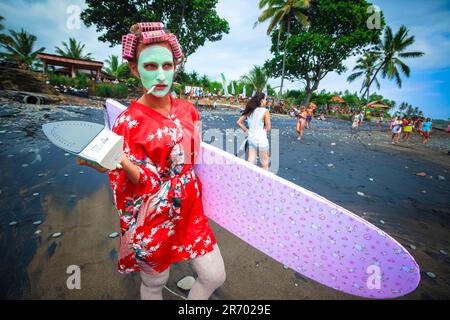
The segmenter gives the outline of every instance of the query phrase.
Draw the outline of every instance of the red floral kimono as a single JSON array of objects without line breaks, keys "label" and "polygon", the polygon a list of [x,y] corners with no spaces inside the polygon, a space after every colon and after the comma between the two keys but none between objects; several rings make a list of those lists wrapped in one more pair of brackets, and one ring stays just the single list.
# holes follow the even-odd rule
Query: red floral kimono
[{"label": "red floral kimono", "polygon": [[204,214],[201,196],[201,182],[195,174],[193,165],[198,154],[200,144],[200,137],[198,129],[200,117],[199,113],[192,104],[182,100],[171,98],[171,110],[168,117],[136,101],[132,101],[130,107],[119,115],[113,128],[114,132],[124,137],[124,152],[132,162],[138,166],[140,173],[139,181],[135,186],[121,169],[111,170],[109,174],[110,183],[113,191],[115,207],[119,210],[121,234],[118,267],[120,273],[143,271],[147,273],[162,272],[173,263],[181,260],[192,259],[212,251],[216,241]]}]

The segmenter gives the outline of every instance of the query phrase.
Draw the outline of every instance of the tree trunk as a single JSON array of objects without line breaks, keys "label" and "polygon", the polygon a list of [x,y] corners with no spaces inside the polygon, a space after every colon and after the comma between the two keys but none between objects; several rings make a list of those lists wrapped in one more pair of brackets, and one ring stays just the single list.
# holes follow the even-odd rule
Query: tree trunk
[{"label": "tree trunk", "polygon": [[285,72],[285,71],[286,53],[288,41],[290,36],[290,19],[289,17],[288,24],[287,33],[287,37],[285,45],[283,58],[282,69],[281,83],[280,90],[280,96],[281,98],[283,88]]}]

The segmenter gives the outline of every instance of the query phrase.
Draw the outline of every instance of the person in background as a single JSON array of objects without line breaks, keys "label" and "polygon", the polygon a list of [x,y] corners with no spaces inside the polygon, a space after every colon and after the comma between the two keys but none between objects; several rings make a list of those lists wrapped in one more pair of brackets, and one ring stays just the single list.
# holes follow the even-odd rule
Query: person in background
[{"label": "person in background", "polygon": [[394,122],[393,121],[392,135],[391,140],[392,144],[396,144],[399,143],[400,136],[402,131],[403,122],[402,120],[402,116],[398,116]]},{"label": "person in background", "polygon": [[423,122],[423,128],[422,143],[426,145],[430,137],[432,129],[432,122],[430,118],[427,118],[425,122]]},{"label": "person in background", "polygon": [[300,112],[297,115],[297,122],[296,126],[297,136],[298,134],[297,140],[301,141],[303,135],[303,131],[305,126],[307,114],[305,107],[301,106],[300,108]]},{"label": "person in background", "polygon": [[403,121],[403,134],[402,139],[407,141],[408,142],[412,133],[414,123],[411,117],[409,117]]},{"label": "person in background", "polygon": [[383,112],[382,111],[377,125],[379,129],[382,129],[382,125],[384,121],[385,113]]},{"label": "person in background", "polygon": [[[246,133],[248,133],[248,140],[249,148],[248,161],[256,165],[256,159],[257,153],[259,150],[259,156],[261,163],[261,167],[265,170],[269,170],[269,142],[266,134],[271,130],[270,113],[265,107],[267,102],[264,93],[256,93],[247,104],[241,116],[237,122],[238,127],[242,129]],[[248,122],[248,129],[244,123],[246,119]]]},{"label": "person in background", "polygon": [[267,100],[267,106],[266,106],[269,111],[270,112],[272,108],[272,104],[273,104],[272,100]]}]

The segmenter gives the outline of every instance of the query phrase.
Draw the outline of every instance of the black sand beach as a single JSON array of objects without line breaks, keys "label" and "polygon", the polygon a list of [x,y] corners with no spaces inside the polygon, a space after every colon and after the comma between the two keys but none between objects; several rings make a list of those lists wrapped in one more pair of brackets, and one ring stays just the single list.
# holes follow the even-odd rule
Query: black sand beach
[{"label": "black sand beach", "polygon": [[[79,120],[103,123],[103,112],[98,108],[71,106],[40,106],[9,103],[0,106],[0,157],[1,161],[0,212],[0,299],[139,299],[139,275],[120,275],[116,270],[118,237],[113,239],[107,236],[118,230],[118,219],[112,201],[107,175],[102,175],[90,168],[77,166],[74,158],[49,143],[40,129],[43,123],[62,120]],[[350,134],[350,123],[342,120],[313,121],[313,129],[306,130],[301,144],[296,140],[294,119],[273,115],[272,128],[280,130],[280,150],[278,175],[311,190],[352,211],[390,234],[407,248],[416,259],[422,269],[422,278],[419,289],[401,299],[450,299],[450,222],[450,156],[446,155],[450,147],[450,136],[437,132],[428,146],[418,146],[417,136],[414,143],[391,146],[388,134],[378,130],[375,125],[367,124],[356,134]],[[359,299],[321,285],[290,270],[211,222],[223,255],[227,272],[227,282],[215,292],[212,299]],[[236,110],[219,111],[201,110],[204,131],[210,128],[234,129],[238,114]],[[173,265],[168,288],[184,296],[188,294],[175,285],[178,280],[193,273],[187,261]],[[70,265],[78,265],[81,269],[81,290],[68,290],[66,284],[69,275],[65,272]],[[165,299],[181,299],[165,289]],[[62,232],[61,236],[52,239],[54,232]],[[427,177],[415,176],[419,172],[425,172]],[[43,221],[39,226],[32,223],[39,220]]]}]

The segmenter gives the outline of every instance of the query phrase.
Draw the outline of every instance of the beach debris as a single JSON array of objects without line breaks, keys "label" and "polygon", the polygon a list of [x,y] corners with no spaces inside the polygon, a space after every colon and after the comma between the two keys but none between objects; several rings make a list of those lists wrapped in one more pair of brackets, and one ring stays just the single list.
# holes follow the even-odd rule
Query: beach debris
[{"label": "beach debris", "polygon": [[118,232],[114,232],[110,234],[109,233],[109,238],[115,238],[120,234]]},{"label": "beach debris", "polygon": [[23,169],[24,168],[29,166],[29,164],[22,164]]},{"label": "beach debris", "polygon": [[182,289],[185,290],[190,290],[195,282],[195,278],[191,276],[187,276],[177,282],[177,286]]},{"label": "beach debris", "polygon": [[16,221],[12,221],[8,224],[11,226],[14,226],[18,224],[18,222]]},{"label": "beach debris", "polygon": [[436,273],[435,275],[433,272],[426,272],[426,275],[433,279],[437,278],[436,277]]},{"label": "beach debris", "polygon": [[61,236],[62,234],[62,232],[58,232],[54,233],[50,236],[53,238],[57,238]]},{"label": "beach debris", "polygon": [[445,255],[449,254],[444,250],[439,250],[440,253],[444,255]]},{"label": "beach debris", "polygon": [[380,220],[380,223],[384,225],[385,223],[385,221],[384,220]]},{"label": "beach debris", "polygon": [[289,267],[285,265],[283,265],[283,268],[287,270],[288,268],[289,270]]},{"label": "beach debris", "polygon": [[331,143],[331,146],[336,146],[336,143]]},{"label": "beach debris", "polygon": [[427,193],[426,190],[422,190],[421,193],[426,194]]},{"label": "beach debris", "polygon": [[69,153],[65,153],[64,156],[66,156],[66,157],[71,155]]},{"label": "beach debris", "polygon": [[43,231],[39,229],[35,231],[34,234],[38,235]]},{"label": "beach debris", "polygon": [[64,174],[64,177],[68,177],[69,175],[68,174]]},{"label": "beach debris", "polygon": [[7,132],[6,130],[1,130],[0,133],[3,134]]},{"label": "beach debris", "polygon": [[32,223],[34,225],[38,225],[42,224],[42,220],[37,220]]},{"label": "beach debris", "polygon": [[334,151],[330,151],[330,154],[334,154]]},{"label": "beach debris", "polygon": [[33,193],[33,196],[38,196],[40,194],[38,193]]},{"label": "beach debris", "polygon": [[40,177],[45,176],[45,173],[39,173],[38,176]]},{"label": "beach debris", "polygon": [[368,178],[370,179],[368,180],[373,182],[375,180],[372,178]]},{"label": "beach debris", "polygon": [[296,286],[294,287],[298,287],[298,283],[293,284]]},{"label": "beach debris", "polygon": [[410,248],[414,250],[416,250],[416,246],[415,246],[411,244],[412,245],[409,245]]},{"label": "beach debris", "polygon": [[330,163],[328,165],[329,168],[333,168],[334,166],[334,164]]},{"label": "beach debris", "polygon": [[438,175],[438,179],[442,181],[445,181],[446,179],[444,176]]},{"label": "beach debris", "polygon": [[260,265],[259,262],[256,262],[255,265],[256,268],[259,268]]},{"label": "beach debris", "polygon": [[423,177],[427,176],[427,173],[423,172],[420,172],[415,174],[417,176],[419,176]]},{"label": "beach debris", "polygon": [[364,215],[367,215],[367,213],[365,212],[361,213]]},{"label": "beach debris", "polygon": [[362,192],[358,191],[357,194],[357,195],[361,196],[365,196],[366,195]]},{"label": "beach debris", "polygon": [[79,171],[79,174],[84,174],[84,171]]}]

